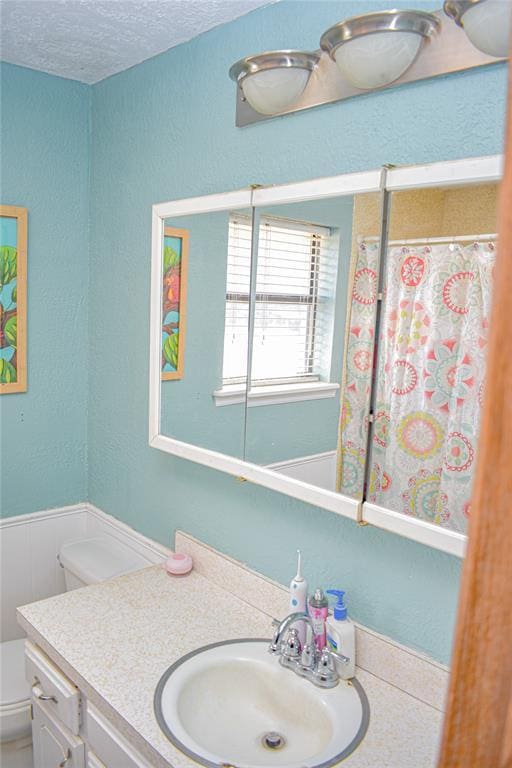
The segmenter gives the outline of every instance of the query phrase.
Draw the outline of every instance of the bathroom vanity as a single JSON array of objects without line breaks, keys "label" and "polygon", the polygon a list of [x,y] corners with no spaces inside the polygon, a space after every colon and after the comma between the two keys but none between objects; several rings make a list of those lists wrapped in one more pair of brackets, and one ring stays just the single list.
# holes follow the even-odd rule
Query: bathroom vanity
[{"label": "bathroom vanity", "polygon": [[[272,637],[272,617],[288,614],[288,591],[180,532],[176,536],[176,550],[193,555],[195,567],[190,575],[172,578],[158,565],[20,608],[17,618],[27,634],[26,669],[28,682],[32,685],[35,768],[102,768],[192,768],[198,764],[167,740],[155,717],[153,701],[158,682],[167,669],[181,657],[202,646],[231,639]],[[370,711],[369,726],[364,740],[343,763],[349,768],[429,768],[435,765],[448,672],[445,668],[366,629],[357,627],[357,678],[368,698]]]}]

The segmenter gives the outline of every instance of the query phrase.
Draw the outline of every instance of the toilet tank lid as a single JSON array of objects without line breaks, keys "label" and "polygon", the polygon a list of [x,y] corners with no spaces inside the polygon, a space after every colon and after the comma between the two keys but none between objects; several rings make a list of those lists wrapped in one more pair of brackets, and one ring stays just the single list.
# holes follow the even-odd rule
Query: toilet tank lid
[{"label": "toilet tank lid", "polygon": [[151,564],[147,559],[116,539],[108,535],[104,535],[96,537],[68,542],[62,545],[59,554],[59,560],[62,566],[87,584],[95,583],[137,570],[146,567]]}]

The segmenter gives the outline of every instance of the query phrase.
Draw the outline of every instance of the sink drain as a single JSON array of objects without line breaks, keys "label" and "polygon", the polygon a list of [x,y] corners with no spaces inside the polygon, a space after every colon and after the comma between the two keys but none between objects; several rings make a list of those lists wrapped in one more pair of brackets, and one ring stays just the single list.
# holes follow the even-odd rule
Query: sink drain
[{"label": "sink drain", "polygon": [[268,732],[263,735],[261,741],[264,747],[271,750],[280,750],[286,745],[286,741],[284,737],[280,734],[276,732]]}]

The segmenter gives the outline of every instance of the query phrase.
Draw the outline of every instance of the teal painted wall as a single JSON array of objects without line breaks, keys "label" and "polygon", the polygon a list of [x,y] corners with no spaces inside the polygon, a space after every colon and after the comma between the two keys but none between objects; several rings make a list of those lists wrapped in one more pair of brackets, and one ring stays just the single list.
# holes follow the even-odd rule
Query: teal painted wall
[{"label": "teal painted wall", "polygon": [[[150,448],[147,443],[150,235],[150,206],[156,201],[234,189],[253,183],[277,183],[376,167],[384,162],[415,163],[502,151],[505,70],[503,66],[420,83],[240,129],[234,127],[234,87],[227,77],[228,65],[245,54],[280,47],[314,48],[322,31],[341,18],[384,6],[384,2],[281,2],[226,25],[91,88],[8,66],[3,67],[2,118],[2,201],[29,207],[29,393],[1,397],[3,514],[17,514],[76,501],[86,495],[101,508],[166,544],[180,527],[285,584],[293,576],[295,547],[302,547],[310,583],[347,588],[351,613],[356,620],[445,662],[449,659],[460,571],[459,560],[370,527],[361,528],[343,518]],[[90,247],[87,261],[89,115],[92,120],[90,167]],[[187,354],[194,355],[194,342],[189,336]],[[416,2],[417,7],[435,8],[437,4]]]},{"label": "teal painted wall", "polygon": [[85,85],[6,64],[1,64],[1,158],[0,203],[28,207],[28,392],[0,396],[1,517],[11,516],[81,501],[87,497],[86,439],[87,425],[87,329],[88,253],[88,214],[90,89]]},{"label": "teal painted wall", "polygon": [[[296,547],[303,548],[306,574],[312,585],[346,588],[353,618],[445,662],[449,660],[459,581],[460,562],[455,558],[370,527],[363,527],[330,513],[147,447],[150,241],[150,209],[152,202],[241,188],[252,183],[279,183],[378,167],[384,162],[415,163],[501,152],[506,74],[504,66],[423,82],[240,129],[234,126],[235,88],[226,75],[231,63],[249,53],[283,47],[314,48],[323,30],[341,18],[384,6],[381,2],[282,2],[251,14],[98,84],[93,90],[93,130],[91,206],[91,236],[89,458],[90,499],[100,507],[152,537],[168,544],[176,528],[184,529],[284,584],[292,577]],[[189,334],[186,354],[194,357],[194,337]],[[433,9],[439,2],[417,4]]]}]

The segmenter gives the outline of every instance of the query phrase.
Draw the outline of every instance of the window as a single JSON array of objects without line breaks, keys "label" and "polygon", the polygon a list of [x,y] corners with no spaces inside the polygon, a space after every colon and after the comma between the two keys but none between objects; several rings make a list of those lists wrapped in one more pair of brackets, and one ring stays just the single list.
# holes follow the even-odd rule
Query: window
[{"label": "window", "polygon": [[245,382],[246,377],[247,363],[248,327],[251,255],[251,241],[252,227],[250,217],[238,217],[231,214],[229,222],[225,324],[223,368],[223,384],[233,384]]},{"label": "window", "polygon": [[[337,238],[328,227],[284,219],[262,217],[260,222],[252,368],[252,385],[311,382],[329,378],[338,246]],[[223,378],[223,385],[245,382],[247,367],[246,353],[249,298],[251,242],[251,222],[248,217],[231,215],[229,226],[228,261]]]}]

